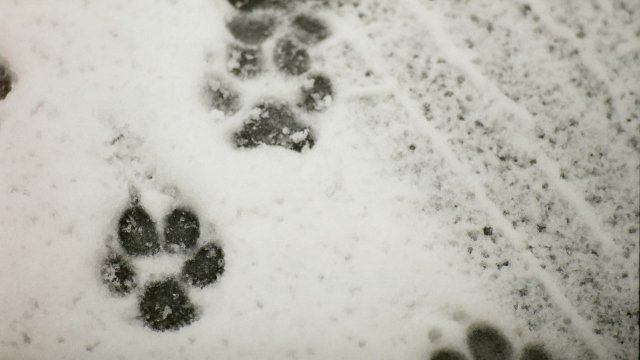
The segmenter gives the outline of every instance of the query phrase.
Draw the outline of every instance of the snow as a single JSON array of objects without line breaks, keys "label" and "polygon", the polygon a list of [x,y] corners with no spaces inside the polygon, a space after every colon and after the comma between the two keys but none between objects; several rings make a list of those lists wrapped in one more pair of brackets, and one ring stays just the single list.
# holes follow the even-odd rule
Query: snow
[{"label": "snow", "polygon": [[[554,359],[625,359],[638,357],[638,270],[640,93],[639,7],[628,1],[541,1],[526,4],[508,1],[384,0],[304,2],[289,10],[268,10],[279,26],[263,44],[264,72],[251,79],[231,75],[227,50],[235,41],[225,25],[239,12],[223,0],[63,1],[52,5],[45,1],[0,2],[0,62],[12,75],[12,89],[0,106],[0,359],[426,359],[438,349],[455,349],[472,358],[465,334],[477,324],[489,324],[505,334],[518,355],[527,344],[543,344]],[[139,194],[140,202],[161,229],[164,217],[175,207],[186,207],[198,214],[201,228],[200,246],[214,240],[225,250],[225,272],[217,282],[205,288],[185,288],[198,313],[197,321],[176,331],[155,332],[142,322],[137,305],[147,283],[178,274],[188,254],[162,254],[134,259],[139,287],[130,296],[114,296],[102,281],[101,266],[110,251],[118,248],[117,225],[133,194]],[[316,144],[299,152],[276,146],[237,149],[232,137],[255,112],[255,105],[267,99],[296,105],[309,75],[324,74],[334,86],[321,111],[308,113],[295,107],[299,122],[310,127]],[[330,37],[308,46],[311,70],[302,76],[283,75],[272,61],[276,41],[289,33],[292,20],[301,13],[313,15],[328,25]],[[240,93],[240,109],[229,113],[208,107],[203,89],[210,82]],[[302,142],[307,133],[289,135]]]}]

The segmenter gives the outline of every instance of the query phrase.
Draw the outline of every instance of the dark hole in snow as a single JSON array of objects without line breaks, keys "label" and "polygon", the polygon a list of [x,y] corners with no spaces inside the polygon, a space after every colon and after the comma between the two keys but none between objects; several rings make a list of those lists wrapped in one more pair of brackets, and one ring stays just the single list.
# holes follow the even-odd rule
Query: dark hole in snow
[{"label": "dark hole in snow", "polygon": [[303,100],[299,105],[307,111],[321,111],[326,109],[331,104],[333,92],[332,84],[329,78],[323,75],[315,75],[309,79],[314,83],[309,87],[303,86],[301,90]]},{"label": "dark hole in snow", "polygon": [[198,250],[193,259],[187,260],[184,265],[182,271],[182,277],[186,283],[195,286],[201,287],[201,288],[213,283],[223,274],[225,265],[224,254],[221,248],[214,243],[210,243]]},{"label": "dark hole in snow", "polygon": [[133,268],[126,258],[119,254],[110,254],[105,260],[101,270],[102,281],[107,285],[110,292],[117,295],[126,295],[130,293],[132,289],[136,287],[135,277],[135,273]]},{"label": "dark hole in snow", "polygon": [[257,112],[253,114],[249,121],[244,124],[241,130],[234,134],[234,141],[237,147],[253,148],[263,144],[271,146],[281,146],[299,152],[306,147],[312,148],[315,142],[311,133],[311,129],[298,122],[293,112],[287,104],[283,104],[270,101],[266,101],[256,107]]},{"label": "dark hole in snow", "polygon": [[228,52],[228,59],[227,66],[230,72],[239,77],[245,79],[254,77],[262,72],[264,60],[262,51],[259,46],[253,46],[249,45],[245,46],[236,44],[229,46]]},{"label": "dark hole in snow", "polygon": [[138,204],[127,209],[122,215],[119,221],[118,228],[118,241],[125,250],[127,254],[135,256],[146,255],[151,255],[156,253],[161,249],[155,224],[143,207]]},{"label": "dark hole in snow", "polygon": [[181,208],[179,208],[172,211],[165,219],[165,226],[164,230],[165,242],[165,251],[174,252],[177,250],[186,250],[194,248],[200,235],[200,226],[198,218],[195,213],[189,210]]},{"label": "dark hole in snow", "polygon": [[512,358],[513,352],[513,346],[504,334],[498,329],[492,326],[483,324],[481,325],[473,325],[468,329],[466,341],[474,360],[507,360]]},{"label": "dark hole in snow", "polygon": [[232,20],[227,23],[227,27],[231,34],[238,40],[247,44],[251,44],[255,45],[263,42],[272,35],[275,29],[276,22],[274,18],[267,15],[251,13],[252,14],[239,14],[232,18]]},{"label": "dark hole in snow", "polygon": [[274,62],[279,70],[286,74],[295,76],[300,75],[308,71],[310,67],[310,57],[306,49],[289,38],[280,39],[276,44],[276,47],[274,51]]},{"label": "dark hole in snow", "polygon": [[179,283],[175,279],[169,278],[164,280],[150,283],[146,288],[144,293],[140,300],[139,309],[144,323],[152,329],[158,331],[173,330],[177,330],[184,326],[191,324],[196,319],[196,312],[194,306]]},{"label": "dark hole in snow", "polygon": [[322,20],[309,15],[301,14],[296,17],[292,22],[294,35],[301,41],[308,44],[315,44],[329,37],[330,33],[327,27]]},{"label": "dark hole in snow", "polygon": [[484,227],[483,230],[484,235],[489,236],[491,236],[493,234],[493,230],[492,227]]},{"label": "dark hole in snow", "polygon": [[442,349],[435,352],[430,355],[429,360],[466,360],[466,357],[460,352],[453,350],[446,349]]}]

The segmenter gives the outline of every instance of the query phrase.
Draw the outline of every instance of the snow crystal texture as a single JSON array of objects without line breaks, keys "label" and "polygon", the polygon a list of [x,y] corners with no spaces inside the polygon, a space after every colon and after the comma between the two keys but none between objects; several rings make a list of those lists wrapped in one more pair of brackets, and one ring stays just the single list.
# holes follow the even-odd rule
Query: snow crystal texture
[{"label": "snow crystal texture", "polygon": [[638,359],[640,176],[640,4],[631,1],[385,0],[224,0],[46,1],[0,1],[0,319],[0,359],[540,359]]}]

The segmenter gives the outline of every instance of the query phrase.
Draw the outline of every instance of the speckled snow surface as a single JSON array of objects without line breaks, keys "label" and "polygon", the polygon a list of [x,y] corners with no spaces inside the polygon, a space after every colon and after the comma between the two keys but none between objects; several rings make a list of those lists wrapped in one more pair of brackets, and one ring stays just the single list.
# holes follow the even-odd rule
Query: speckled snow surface
[{"label": "speckled snow surface", "polygon": [[[526,359],[539,344],[552,359],[638,359],[640,67],[640,4],[633,1],[523,1],[377,0],[288,3],[247,11],[222,0],[64,1],[0,1],[0,90],[7,93],[0,106],[0,359],[436,359],[439,350],[453,350],[468,359],[483,359],[478,347],[503,346],[498,359]],[[213,284],[198,286],[179,277],[182,266],[196,250],[159,250],[151,256],[125,255],[135,273],[135,286],[126,294],[115,294],[105,282],[104,262],[112,253],[122,253],[119,219],[133,200],[146,210],[162,241],[167,216],[174,208],[189,209],[199,220],[198,249],[215,242],[224,251],[224,271]],[[173,330],[159,331],[146,321],[139,304],[151,285],[168,279],[183,288],[193,313]],[[326,31],[309,35],[301,24],[300,14],[319,20]],[[320,76],[332,88],[307,100]],[[249,19],[257,34],[238,36],[238,29]],[[162,321],[181,312],[168,306],[157,309]],[[287,119],[284,127],[269,122],[277,115]]]}]

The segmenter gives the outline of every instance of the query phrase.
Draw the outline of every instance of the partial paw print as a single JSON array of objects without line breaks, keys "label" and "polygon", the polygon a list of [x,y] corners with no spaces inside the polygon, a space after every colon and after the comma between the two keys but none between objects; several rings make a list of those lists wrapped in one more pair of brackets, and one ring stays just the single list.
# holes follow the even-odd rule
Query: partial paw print
[{"label": "partial paw print", "polygon": [[[313,129],[299,119],[305,114],[324,112],[331,104],[334,93],[332,81],[327,75],[312,71],[312,64],[308,49],[330,37],[329,27],[320,19],[303,13],[295,15],[290,20],[281,12],[276,11],[291,6],[275,1],[230,1],[239,11],[226,23],[227,29],[236,41],[228,45],[226,67],[228,74],[232,75],[229,80],[224,76],[212,76],[205,87],[205,98],[209,107],[221,111],[227,116],[233,116],[243,108],[242,95],[233,85],[234,81],[246,82],[256,78],[267,77],[272,69],[284,76],[286,83],[299,83],[298,96],[295,106],[287,101],[267,96],[252,107],[241,128],[233,134],[232,141],[237,148],[254,148],[262,145],[283,147],[300,153],[306,148],[312,148],[316,142]],[[273,56],[266,56],[263,50],[264,44],[269,41]]]},{"label": "partial paw print", "polygon": [[[441,348],[431,353],[428,360],[467,360],[467,350],[473,360],[511,360],[516,358],[516,350],[512,343],[504,333],[498,327],[484,323],[474,323],[469,326],[466,333],[466,349]],[[519,355],[519,360],[549,360],[554,359],[542,344],[531,343],[524,346]],[[429,337],[436,342],[441,335],[439,330],[432,330]]]},{"label": "partial paw print", "polygon": [[[158,233],[156,223],[141,204],[135,198],[130,205],[121,215],[118,222],[117,243],[105,259],[101,269],[102,280],[112,294],[118,296],[126,296],[132,293],[137,293],[139,298],[139,317],[146,326],[156,331],[177,330],[194,322],[198,317],[197,307],[191,302],[187,291],[188,287],[203,288],[216,282],[224,272],[225,263],[223,250],[214,242],[198,245],[200,237],[200,222],[197,215],[186,207],[175,207],[164,219],[162,237]],[[183,261],[179,275],[163,275],[158,279],[156,274],[140,289],[139,266],[144,263],[170,261],[173,256],[173,261]],[[158,258],[164,253],[165,260]]]},{"label": "partial paw print", "polygon": [[11,73],[9,69],[8,63],[0,58],[0,100],[4,100],[12,89],[12,85],[14,81],[14,77]]}]

